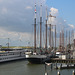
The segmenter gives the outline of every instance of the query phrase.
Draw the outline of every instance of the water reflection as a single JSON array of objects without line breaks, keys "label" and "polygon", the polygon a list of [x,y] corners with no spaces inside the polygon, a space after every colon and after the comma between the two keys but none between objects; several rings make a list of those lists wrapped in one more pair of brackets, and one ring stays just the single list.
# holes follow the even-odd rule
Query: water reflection
[{"label": "water reflection", "polygon": [[[1,64],[0,65],[0,75],[46,75],[44,74],[45,72],[45,65],[43,64],[36,64],[38,65],[34,64],[28,64],[28,62],[24,60],[22,61],[18,61],[9,63]],[[60,73],[63,75],[72,75],[72,73],[73,69],[67,69],[69,70],[66,69],[64,70],[60,70]],[[58,70],[53,69],[52,71],[49,66],[48,68],[47,66],[47,69],[48,75],[57,75]]]}]

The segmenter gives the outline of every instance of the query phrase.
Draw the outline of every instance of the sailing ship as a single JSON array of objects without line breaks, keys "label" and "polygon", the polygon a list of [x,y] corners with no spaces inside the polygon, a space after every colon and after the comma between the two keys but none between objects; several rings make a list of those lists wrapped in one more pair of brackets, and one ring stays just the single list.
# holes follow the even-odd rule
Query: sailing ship
[{"label": "sailing ship", "polygon": [[46,38],[45,42],[46,40],[45,47],[45,52],[42,51],[42,4],[41,4],[40,17],[40,53],[37,53],[36,48],[36,3],[35,5],[35,12],[34,25],[34,51],[32,52],[27,52],[26,55],[27,60],[31,63],[36,64],[41,64],[47,62],[49,63],[52,56],[50,56],[52,55],[48,53],[47,48],[47,7],[46,10],[46,25],[45,23],[46,29]]}]

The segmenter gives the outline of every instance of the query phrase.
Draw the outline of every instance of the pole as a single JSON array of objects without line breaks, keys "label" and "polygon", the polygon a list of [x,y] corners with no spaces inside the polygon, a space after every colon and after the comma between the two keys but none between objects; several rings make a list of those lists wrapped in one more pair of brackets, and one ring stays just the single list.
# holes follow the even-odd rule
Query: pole
[{"label": "pole", "polygon": [[45,63],[45,75],[48,75],[47,71],[46,62]]},{"label": "pole", "polygon": [[34,24],[34,52],[36,52],[36,3],[35,5],[35,13]]},{"label": "pole", "polygon": [[69,32],[69,50],[70,48],[70,30]]},{"label": "pole", "polygon": [[8,50],[9,48],[9,37],[8,39]]},{"label": "pole", "polygon": [[45,24],[46,30],[46,40],[45,47],[47,52],[47,7],[46,9],[46,26]]},{"label": "pole", "polygon": [[60,45],[59,46],[61,52],[61,31],[60,33]]},{"label": "pole", "polygon": [[56,50],[56,24],[55,26],[55,52]]},{"label": "pole", "polygon": [[66,52],[67,50],[67,30],[66,32]]},{"label": "pole", "polygon": [[42,4],[39,6],[41,6],[40,13],[40,51],[42,52],[41,48],[42,46]]},{"label": "pole", "polygon": [[50,26],[50,38],[49,36],[50,42],[49,40],[50,47],[52,47],[51,42],[52,44],[51,39],[51,23]]},{"label": "pole", "polygon": [[52,28],[52,32],[51,30],[52,34],[52,50],[54,46],[53,35],[53,25]]}]

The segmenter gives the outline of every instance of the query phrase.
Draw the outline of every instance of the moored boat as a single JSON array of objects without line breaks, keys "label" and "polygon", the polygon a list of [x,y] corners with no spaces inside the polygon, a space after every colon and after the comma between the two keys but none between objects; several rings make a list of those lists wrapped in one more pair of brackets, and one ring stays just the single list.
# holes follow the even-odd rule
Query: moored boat
[{"label": "moored boat", "polygon": [[44,55],[33,53],[33,54],[30,52],[25,52],[26,58],[30,63],[35,64],[42,64],[46,62],[50,62],[50,58],[49,55],[42,54]]}]

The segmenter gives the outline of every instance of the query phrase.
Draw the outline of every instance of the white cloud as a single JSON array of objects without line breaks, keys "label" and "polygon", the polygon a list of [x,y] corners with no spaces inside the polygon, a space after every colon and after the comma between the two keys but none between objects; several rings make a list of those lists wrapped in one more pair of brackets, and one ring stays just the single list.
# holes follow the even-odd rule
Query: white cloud
[{"label": "white cloud", "polygon": [[[4,43],[7,43],[7,39],[10,38],[10,43],[13,47],[14,45],[14,44],[19,45],[20,45],[21,42],[22,42],[23,47],[26,43],[27,44],[28,41],[32,43],[33,37],[32,39],[33,35],[32,34],[24,32],[25,33],[19,32],[9,31],[5,30],[2,28],[0,28],[0,44],[3,44],[4,46]],[[23,41],[20,42],[21,39]],[[12,43],[13,42],[13,45]],[[16,43],[17,41],[17,44]]]},{"label": "white cloud", "polygon": [[63,21],[66,22],[66,20]]},{"label": "white cloud", "polygon": [[68,24],[71,28],[75,28],[75,26],[72,24]]},{"label": "white cloud", "polygon": [[53,15],[57,15],[58,13],[58,9],[52,7],[50,10],[52,12],[49,12]]},{"label": "white cloud", "polygon": [[51,10],[49,14],[53,15],[51,16],[56,16],[56,18],[52,17],[48,17],[48,24],[55,25],[56,25],[57,29],[57,32],[60,32],[64,27],[65,29],[66,30],[71,30],[73,28],[74,30],[75,26],[72,24],[67,24],[67,21],[62,18],[59,16],[59,12],[58,9],[52,7],[50,10]]},{"label": "white cloud", "polygon": [[[40,12],[39,14],[40,10],[40,5],[42,2],[43,16],[43,22],[45,18],[45,12],[46,0],[31,0],[33,1],[29,0],[0,0],[0,2],[2,2],[4,3],[0,5],[2,5],[0,8],[3,10],[0,10],[1,11],[0,14],[1,12],[0,17],[1,15],[0,20],[0,38],[9,38],[12,40],[10,41],[14,43],[12,44],[16,43],[16,45],[19,45],[20,42],[17,41],[21,39],[23,43],[22,43],[23,45],[28,43],[26,42],[28,41],[32,42],[33,41],[33,37],[32,33],[28,33],[31,32],[33,25],[32,25],[34,22],[34,9],[35,9],[34,5],[36,1],[37,9],[37,18],[38,16],[37,21],[38,24],[39,20],[39,16]],[[64,24],[65,25],[67,26],[69,25],[65,24],[66,20],[61,19],[63,18],[58,17],[59,13],[58,9],[53,7],[50,9],[50,14],[51,12],[52,16],[56,16],[56,18],[51,18],[51,21],[52,25],[57,25],[57,29],[58,31],[56,32],[60,32],[60,30]],[[74,28],[74,25],[70,25],[71,28]],[[49,24],[50,22],[50,18],[48,18]],[[3,42],[4,41],[5,43],[5,40],[1,41]],[[2,30],[1,28],[2,26]],[[54,31],[53,29],[52,31]],[[4,30],[5,29],[7,30]]]},{"label": "white cloud", "polygon": [[[50,8],[49,16],[50,14],[55,17],[50,17],[50,16],[48,17],[48,24],[56,25],[57,24],[57,14],[58,14],[58,9],[52,7],[52,8]],[[56,17],[56,18],[55,18]]]},{"label": "white cloud", "polygon": [[[33,44],[33,36],[32,31],[33,25],[32,25],[34,22],[34,12],[35,6],[34,8],[36,2],[37,8],[37,15],[39,15],[40,9],[40,5],[42,2],[42,6],[44,11],[43,13],[45,13],[45,8],[44,8],[46,5],[46,0],[31,0],[33,1],[29,0],[0,0],[0,12],[1,10],[0,14],[1,18],[0,16],[0,38],[9,38],[12,40],[10,41],[14,43],[12,44],[16,43],[16,45],[20,45],[19,44],[17,40],[21,39],[24,45],[26,42],[24,41],[28,41],[28,40],[32,42]],[[0,39],[0,43],[2,43],[4,41],[5,43],[5,39],[1,41]],[[38,19],[37,17],[37,22],[39,22]]]},{"label": "white cloud", "polygon": [[32,7],[30,6],[28,6],[24,9],[32,9]]}]

